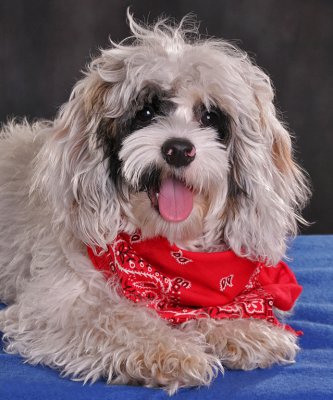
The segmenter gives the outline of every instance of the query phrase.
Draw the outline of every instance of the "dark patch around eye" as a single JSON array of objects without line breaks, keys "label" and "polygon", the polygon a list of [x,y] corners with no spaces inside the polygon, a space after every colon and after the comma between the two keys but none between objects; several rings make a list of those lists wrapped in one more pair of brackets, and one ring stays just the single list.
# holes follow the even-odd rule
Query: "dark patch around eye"
[{"label": "dark patch around eye", "polygon": [[157,117],[162,116],[166,116],[175,108],[175,104],[167,98],[166,94],[161,91],[156,90],[151,90],[151,91],[145,95],[147,96],[141,95],[138,102],[137,100],[137,108],[135,113],[132,119],[131,127],[131,131],[141,129],[151,124]]},{"label": "dark patch around eye", "polygon": [[231,119],[228,114],[217,107],[212,105],[209,109],[205,107],[205,105],[201,103],[194,108],[194,114],[197,120],[202,127],[211,127],[217,131],[219,140],[225,144],[229,142],[231,131],[231,122],[230,124]]},{"label": "dark patch around eye", "polygon": [[[146,126],[153,122],[157,117],[168,115],[176,106],[170,99],[171,95],[165,92],[156,85],[147,85],[139,94],[135,100],[131,103],[125,113],[120,117],[115,119],[106,117],[102,118],[96,130],[97,139],[104,152],[104,159],[109,159],[109,171],[110,177],[116,186],[121,195],[121,171],[122,163],[118,156],[121,149],[123,141],[133,132]],[[149,112],[154,114],[152,118],[145,121],[144,108],[149,106]],[[152,176],[147,180],[155,180],[153,172],[148,174]],[[136,120],[137,113],[141,113],[139,118]]]}]

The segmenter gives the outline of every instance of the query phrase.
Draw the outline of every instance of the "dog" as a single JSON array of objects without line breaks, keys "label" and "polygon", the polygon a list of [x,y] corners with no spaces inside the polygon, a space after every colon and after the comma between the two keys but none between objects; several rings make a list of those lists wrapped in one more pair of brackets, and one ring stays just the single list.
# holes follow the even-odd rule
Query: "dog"
[{"label": "dog", "polygon": [[[63,376],[93,382],[101,378],[112,384],[140,384],[149,387],[163,386],[171,395],[180,388],[207,385],[224,368],[247,370],[294,362],[298,350],[297,333],[281,320],[300,294],[300,288],[288,267],[282,262],[289,237],[297,234],[297,222],[305,222],[299,214],[310,196],[306,176],[294,159],[290,134],[278,118],[273,102],[274,94],[269,77],[242,51],[224,40],[200,37],[196,24],[186,17],[178,25],[162,18],[151,26],[136,22],[128,13],[131,37],[102,51],[90,64],[82,79],[75,85],[68,102],[63,105],[54,121],[8,122],[1,131],[0,164],[0,300],[8,305],[0,314],[0,327],[7,352],[19,354],[32,364],[40,363],[59,370]],[[272,288],[275,284],[260,281],[262,274],[276,274],[284,270],[293,295],[286,306]],[[242,288],[236,283],[245,277]]]}]

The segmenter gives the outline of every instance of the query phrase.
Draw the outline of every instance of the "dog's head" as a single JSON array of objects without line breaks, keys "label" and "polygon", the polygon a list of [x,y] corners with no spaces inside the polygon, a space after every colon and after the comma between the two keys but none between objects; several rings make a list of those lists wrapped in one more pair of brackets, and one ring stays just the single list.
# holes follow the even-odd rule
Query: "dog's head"
[{"label": "dog's head", "polygon": [[161,21],[151,27],[143,27],[128,16],[133,37],[102,52],[90,65],[84,78],[75,86],[70,99],[63,107],[51,130],[51,134],[38,160],[38,183],[43,185],[54,208],[56,221],[66,225],[85,243],[104,247],[120,230],[133,231],[139,228],[144,236],[162,235],[187,247],[213,251],[224,245],[243,255],[254,258],[264,258],[272,262],[278,261],[284,254],[287,235],[296,233],[298,213],[306,200],[308,193],[303,174],[293,160],[290,136],[277,117],[273,101],[274,94],[268,76],[250,61],[248,55],[223,40],[201,40],[193,27],[186,27],[187,19],[177,27]]}]

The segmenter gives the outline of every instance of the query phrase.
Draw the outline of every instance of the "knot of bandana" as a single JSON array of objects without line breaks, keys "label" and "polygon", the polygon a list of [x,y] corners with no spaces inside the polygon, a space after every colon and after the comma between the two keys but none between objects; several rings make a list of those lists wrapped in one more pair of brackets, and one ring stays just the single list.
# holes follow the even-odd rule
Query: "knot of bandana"
[{"label": "knot of bandana", "polygon": [[302,290],[290,268],[282,261],[275,266],[270,266],[238,256],[232,251],[209,253],[182,250],[171,244],[163,237],[142,240],[139,233],[129,235],[121,232],[109,246],[107,252],[97,248],[95,252],[88,246],[88,254],[95,268],[103,273],[106,279],[118,278],[120,282],[120,289],[126,298],[137,303],[142,302],[148,307],[153,309],[163,318],[174,324],[182,323],[192,319],[206,318],[223,319],[256,318],[264,320],[287,329],[296,334],[300,334],[288,326],[280,323],[273,314],[273,306],[285,312],[291,309]]}]

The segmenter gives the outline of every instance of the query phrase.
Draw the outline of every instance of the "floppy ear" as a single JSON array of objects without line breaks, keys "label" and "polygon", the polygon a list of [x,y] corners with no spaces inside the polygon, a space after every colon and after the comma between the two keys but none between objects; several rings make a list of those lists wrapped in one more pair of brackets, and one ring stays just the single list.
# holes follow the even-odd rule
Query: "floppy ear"
[{"label": "floppy ear", "polygon": [[243,71],[245,83],[252,93],[252,101],[246,113],[241,117],[235,130],[235,136],[230,151],[229,198],[225,215],[225,235],[231,246],[237,253],[258,259],[262,259],[274,264],[280,260],[285,254],[287,237],[297,233],[297,221],[305,222],[299,214],[307,200],[309,193],[305,176],[294,160],[293,155],[291,137],[286,129],[277,117],[273,101],[274,93],[268,76],[247,59],[243,60]]},{"label": "floppy ear", "polygon": [[116,191],[109,177],[108,166],[109,160],[106,160],[96,132],[104,112],[104,102],[110,95],[112,88],[110,83],[104,81],[96,71],[90,69],[89,73],[74,88],[69,101],[61,109],[58,117],[54,122],[42,135],[45,139],[45,143],[36,159],[34,188],[41,192],[51,208],[55,225],[65,225],[74,235],[85,243],[105,247],[106,243],[114,238],[117,232],[120,221],[120,211]]}]

